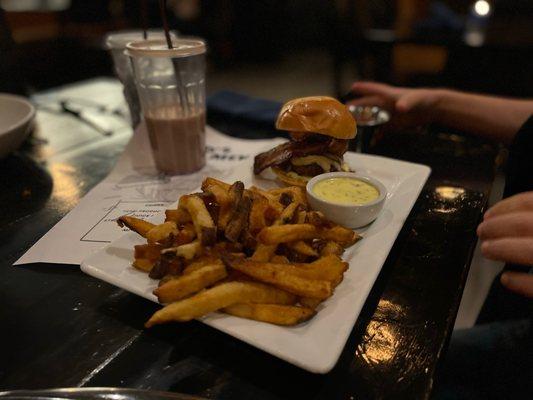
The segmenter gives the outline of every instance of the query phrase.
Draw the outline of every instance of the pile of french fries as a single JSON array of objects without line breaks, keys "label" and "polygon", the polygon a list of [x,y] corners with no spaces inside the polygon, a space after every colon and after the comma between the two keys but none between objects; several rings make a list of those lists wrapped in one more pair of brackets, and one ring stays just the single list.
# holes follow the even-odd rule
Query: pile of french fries
[{"label": "pile of french fries", "polygon": [[356,232],[328,221],[321,213],[310,210],[303,190],[297,186],[267,190],[252,187],[245,189],[243,183],[238,181],[231,185],[212,178],[206,178],[202,185],[202,192],[182,196],[176,209],[167,209],[165,222],[158,225],[130,216],[118,218],[119,225],[126,226],[146,239],[147,243],[135,246],[133,267],[148,273],[151,278],[161,280],[154,293],[164,307],[153,314],[146,323],[146,327],[173,321],[188,321],[218,310],[236,316],[281,325],[296,325],[313,317],[319,304],[331,296],[335,288],[342,280],[349,265],[340,258],[344,250],[361,238]]}]

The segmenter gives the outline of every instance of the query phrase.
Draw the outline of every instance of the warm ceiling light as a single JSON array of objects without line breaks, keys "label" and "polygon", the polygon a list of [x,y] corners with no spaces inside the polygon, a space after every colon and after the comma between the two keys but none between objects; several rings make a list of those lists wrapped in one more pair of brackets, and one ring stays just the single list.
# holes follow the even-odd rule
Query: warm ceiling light
[{"label": "warm ceiling light", "polygon": [[491,7],[487,0],[477,0],[474,5],[474,11],[477,15],[482,16],[486,16],[490,13],[491,9]]}]

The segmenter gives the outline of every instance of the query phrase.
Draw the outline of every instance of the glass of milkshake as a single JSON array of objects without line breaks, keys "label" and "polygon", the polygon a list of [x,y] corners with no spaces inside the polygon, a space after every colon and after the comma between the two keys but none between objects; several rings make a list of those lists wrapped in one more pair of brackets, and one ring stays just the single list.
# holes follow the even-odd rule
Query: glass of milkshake
[{"label": "glass of milkshake", "polygon": [[127,54],[131,59],[136,87],[148,133],[155,163],[158,170],[169,175],[189,174],[200,169],[205,165],[205,54],[206,48],[204,40],[189,38],[172,38],[173,48],[169,49],[165,40],[161,39],[147,40],[132,42],[127,45]]}]

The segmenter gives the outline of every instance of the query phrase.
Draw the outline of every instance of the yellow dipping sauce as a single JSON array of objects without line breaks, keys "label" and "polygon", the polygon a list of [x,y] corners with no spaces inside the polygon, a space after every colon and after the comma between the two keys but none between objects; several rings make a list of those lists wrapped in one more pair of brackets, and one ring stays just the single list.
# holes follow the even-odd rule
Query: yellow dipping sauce
[{"label": "yellow dipping sauce", "polygon": [[354,178],[339,177],[321,180],[314,185],[312,191],[318,197],[324,200],[336,203],[355,205],[361,205],[376,200],[380,194],[379,190],[374,186],[360,179]]}]

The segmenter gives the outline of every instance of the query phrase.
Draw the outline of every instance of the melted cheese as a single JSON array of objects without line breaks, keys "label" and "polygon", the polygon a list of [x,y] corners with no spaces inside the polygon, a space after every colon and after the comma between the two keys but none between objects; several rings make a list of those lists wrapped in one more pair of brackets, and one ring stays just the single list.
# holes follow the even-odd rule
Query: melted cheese
[{"label": "melted cheese", "polygon": [[300,175],[294,172],[294,171],[290,171],[286,173],[287,175],[288,176],[295,179],[304,180],[308,180],[312,179],[312,177]]},{"label": "melted cheese", "polygon": [[301,157],[296,157],[291,159],[291,163],[296,166],[303,166],[307,165],[316,164],[320,166],[324,170],[322,171],[328,172],[332,170],[332,166],[334,167],[334,171],[340,170],[340,166],[339,163],[325,156],[313,155]]}]

